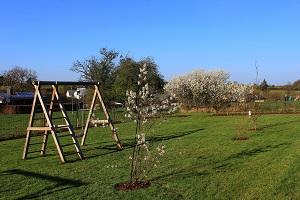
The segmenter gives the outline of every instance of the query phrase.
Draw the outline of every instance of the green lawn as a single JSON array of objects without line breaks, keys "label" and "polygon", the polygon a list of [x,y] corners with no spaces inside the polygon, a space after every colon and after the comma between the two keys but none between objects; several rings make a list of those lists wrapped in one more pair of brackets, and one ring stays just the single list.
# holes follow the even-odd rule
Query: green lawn
[{"label": "green lawn", "polygon": [[[134,127],[132,122],[117,124],[119,138],[126,149],[118,150],[114,141],[111,137],[110,129],[99,127],[90,129],[86,143],[82,148],[85,156],[85,160],[81,160],[75,155],[69,155],[65,164],[61,163],[52,139],[50,138],[45,157],[40,157],[38,153],[29,154],[26,160],[21,159],[25,139],[8,140],[0,142],[0,199],[119,199],[300,199],[300,130],[299,121],[300,115],[294,114],[261,115],[258,119],[258,130],[254,131],[245,130],[243,136],[250,139],[242,141],[231,140],[237,136],[236,127],[245,122],[246,126],[251,128],[252,124],[244,116],[213,117],[208,114],[191,114],[190,116],[164,119],[159,119],[156,123],[154,128],[156,132],[150,136],[154,144],[151,148],[155,150],[156,146],[163,143],[166,147],[166,155],[159,157],[160,165],[146,177],[152,183],[149,188],[126,192],[116,190],[115,185],[129,180],[130,171],[128,158],[131,154]],[[41,141],[42,137],[33,137],[32,144]],[[40,146],[30,146],[30,151],[38,150]],[[67,148],[65,152],[74,152],[73,146]],[[66,143],[68,138],[63,138],[62,143]]]}]

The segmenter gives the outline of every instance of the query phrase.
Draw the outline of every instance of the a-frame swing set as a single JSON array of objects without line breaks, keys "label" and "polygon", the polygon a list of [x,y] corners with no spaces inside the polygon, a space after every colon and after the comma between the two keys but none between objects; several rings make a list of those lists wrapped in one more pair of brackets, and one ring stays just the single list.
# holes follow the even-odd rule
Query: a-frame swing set
[{"label": "a-frame swing set", "polygon": [[[35,89],[35,92],[31,112],[27,129],[27,133],[24,148],[22,159],[28,158],[27,156],[30,144],[30,140],[32,136],[32,131],[44,131],[43,138],[41,145],[41,155],[45,154],[48,139],[48,135],[51,134],[61,160],[63,163],[66,162],[64,150],[62,149],[64,145],[61,145],[59,138],[58,129],[64,128],[69,130],[69,134],[67,134],[71,137],[72,141],[71,145],[74,145],[76,152],[81,160],[84,158],[81,148],[75,134],[75,132],[72,124],[65,109],[62,98],[58,90],[59,85],[75,85],[94,86],[94,93],[86,122],[84,129],[82,138],[81,145],[84,145],[87,135],[91,117],[92,116],[97,98],[99,99],[104,113],[106,117],[106,121],[109,125],[112,131],[114,139],[116,142],[118,147],[122,148],[121,144],[112,121],[104,103],[99,89],[99,82],[69,82],[47,81],[34,81],[32,83]],[[52,86],[52,92],[50,102],[48,105],[46,102],[46,98],[42,95],[41,88],[43,86]],[[43,119],[45,122],[43,126],[37,126],[34,122],[40,120],[36,116],[37,111],[40,106],[43,114]],[[57,117],[53,115],[55,111],[61,111],[61,118],[64,122],[64,124],[56,124]]]}]

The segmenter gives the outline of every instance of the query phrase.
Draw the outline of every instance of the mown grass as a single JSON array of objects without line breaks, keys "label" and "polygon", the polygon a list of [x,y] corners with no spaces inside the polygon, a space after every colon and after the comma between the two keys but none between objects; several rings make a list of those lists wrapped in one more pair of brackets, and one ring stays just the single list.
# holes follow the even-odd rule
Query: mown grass
[{"label": "mown grass", "polygon": [[[0,181],[1,185],[0,190],[1,199],[93,199],[300,199],[300,158],[299,115],[295,114],[261,115],[258,119],[258,131],[245,131],[243,136],[250,138],[244,141],[235,141],[231,139],[237,136],[236,126],[242,121],[248,119],[241,116],[233,116],[213,117],[208,114],[192,114],[187,117],[160,119],[155,124],[155,133],[151,134],[150,140],[154,142],[152,149],[163,143],[166,147],[166,155],[159,157],[160,165],[148,175],[147,180],[152,182],[149,188],[132,191],[119,191],[115,189],[115,185],[129,180],[130,171],[128,158],[131,154],[134,129],[132,122],[127,122],[116,125],[120,139],[124,146],[124,150],[119,150],[111,136],[111,131],[107,128],[98,127],[89,129],[86,145],[82,147],[86,159],[81,160],[75,155],[66,156],[68,162],[64,164],[61,163],[51,137],[48,143],[46,155],[40,158],[39,153],[28,154],[26,161],[21,159],[25,139],[1,141],[0,146]],[[74,148],[71,146],[66,148],[65,152],[74,152]],[[38,150],[41,146],[31,146],[29,151]],[[34,137],[32,143],[41,141],[41,137]],[[62,138],[62,143],[66,143],[70,138]],[[247,121],[248,125],[252,126],[251,121]]]}]

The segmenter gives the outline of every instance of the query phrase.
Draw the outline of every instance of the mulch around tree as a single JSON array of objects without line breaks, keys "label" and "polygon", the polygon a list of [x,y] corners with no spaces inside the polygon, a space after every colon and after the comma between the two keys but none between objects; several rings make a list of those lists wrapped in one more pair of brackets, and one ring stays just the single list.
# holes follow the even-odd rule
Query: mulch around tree
[{"label": "mulch around tree", "polygon": [[248,138],[246,137],[238,137],[236,138],[232,138],[232,140],[238,140],[243,141],[244,140],[248,140]]},{"label": "mulch around tree", "polygon": [[136,190],[149,187],[152,184],[148,181],[144,181],[140,182],[127,182],[118,184],[114,187],[118,190],[129,191]]},{"label": "mulch around tree", "polygon": [[250,131],[254,131],[263,130],[263,128],[258,128],[254,129],[256,128],[252,128],[248,130]]}]

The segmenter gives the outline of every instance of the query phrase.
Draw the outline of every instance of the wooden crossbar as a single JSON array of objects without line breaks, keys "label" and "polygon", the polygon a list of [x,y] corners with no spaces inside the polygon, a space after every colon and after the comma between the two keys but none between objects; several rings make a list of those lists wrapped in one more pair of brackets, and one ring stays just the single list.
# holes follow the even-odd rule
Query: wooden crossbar
[{"label": "wooden crossbar", "polygon": [[98,85],[99,87],[100,83],[98,82],[73,82],[57,81],[33,81],[32,84],[35,85],[83,85],[85,86]]}]

